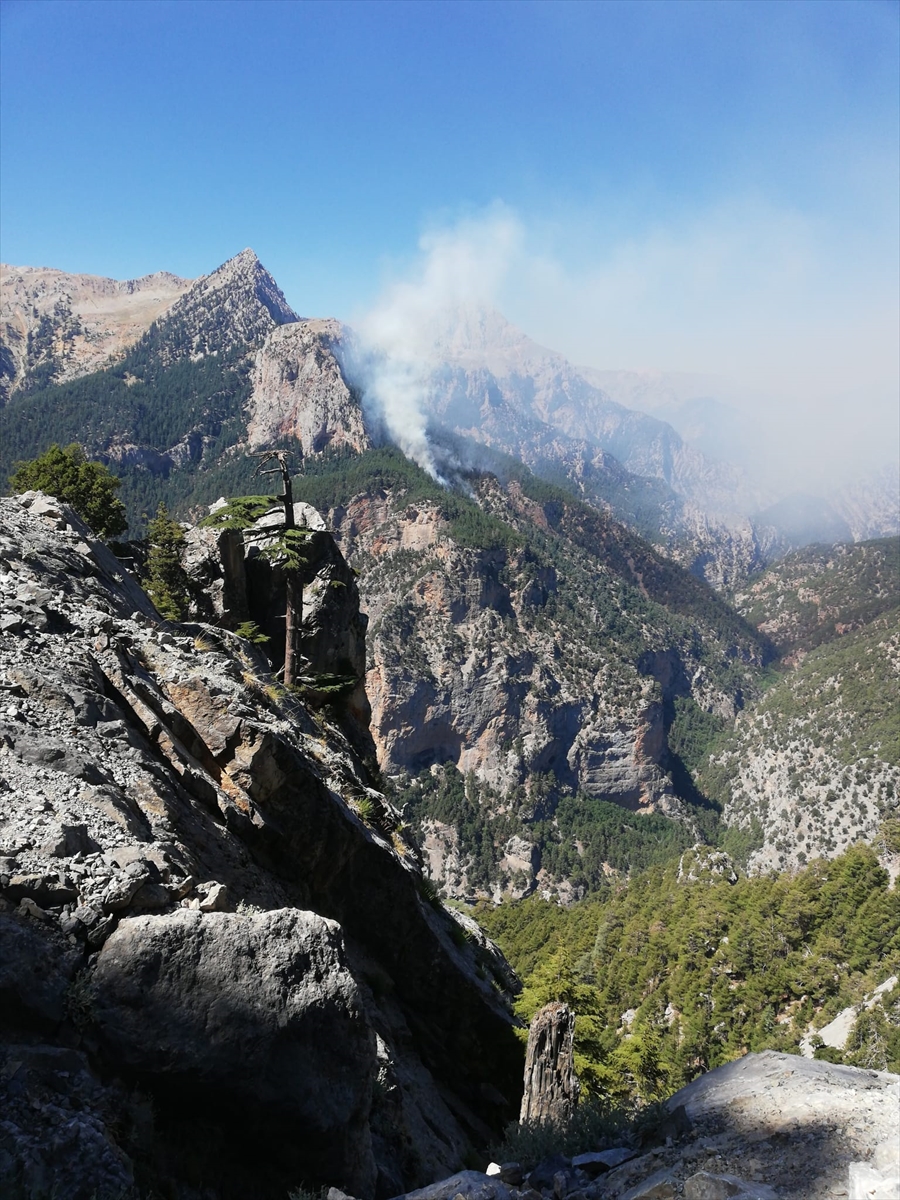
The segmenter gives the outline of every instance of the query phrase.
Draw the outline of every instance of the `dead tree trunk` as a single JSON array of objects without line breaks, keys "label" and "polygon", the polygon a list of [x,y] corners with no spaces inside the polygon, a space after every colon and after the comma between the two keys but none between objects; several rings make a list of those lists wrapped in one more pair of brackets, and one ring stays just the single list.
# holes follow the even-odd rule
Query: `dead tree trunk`
[{"label": "dead tree trunk", "polygon": [[[287,569],[285,573],[286,577],[285,653],[284,683],[287,688],[295,683],[296,674],[298,630],[302,622],[302,585],[295,570]],[[284,455],[279,455],[284,491],[283,498],[285,515],[285,530],[295,528],[291,479]]]},{"label": "dead tree trunk", "polygon": [[[303,619],[303,598],[302,585],[297,571],[288,566],[284,569],[286,585],[285,637],[285,657],[283,679],[286,688],[295,684],[297,670],[299,629]],[[284,492],[280,498],[284,505],[284,531],[295,528],[292,488],[286,451],[276,451],[263,456],[256,474],[281,473]],[[263,472],[262,465],[274,457],[278,463],[278,467]]]},{"label": "dead tree trunk", "polygon": [[563,1123],[571,1117],[577,1105],[578,1095],[578,1083],[575,1075],[573,1053],[574,1013],[562,1002],[551,1002],[538,1011],[531,1022],[527,1046],[523,1096],[519,1123],[530,1121]]}]

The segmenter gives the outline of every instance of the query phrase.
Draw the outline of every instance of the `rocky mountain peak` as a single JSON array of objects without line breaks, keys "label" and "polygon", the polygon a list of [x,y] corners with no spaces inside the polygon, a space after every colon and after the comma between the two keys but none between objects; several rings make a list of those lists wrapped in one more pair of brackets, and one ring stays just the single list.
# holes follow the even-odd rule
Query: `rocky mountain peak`
[{"label": "rocky mountain peak", "polygon": [[273,329],[299,319],[272,277],[249,247],[223,264],[210,274],[199,279],[167,315],[174,338],[170,336],[176,357],[183,357],[185,350],[194,356],[259,346]]},{"label": "rocky mountain peak", "polygon": [[178,299],[192,286],[192,281],[164,271],[125,281],[85,274],[73,274],[45,267],[3,265],[0,269],[0,402],[23,386],[67,381],[98,369],[121,356]]},{"label": "rocky mountain peak", "polygon": [[251,289],[257,301],[267,310],[275,325],[285,324],[298,320],[298,316],[290,306],[271,274],[267,271],[251,248],[247,248],[224,263],[209,275],[202,278],[196,285],[204,296],[211,297],[220,290],[238,289],[244,291]]}]

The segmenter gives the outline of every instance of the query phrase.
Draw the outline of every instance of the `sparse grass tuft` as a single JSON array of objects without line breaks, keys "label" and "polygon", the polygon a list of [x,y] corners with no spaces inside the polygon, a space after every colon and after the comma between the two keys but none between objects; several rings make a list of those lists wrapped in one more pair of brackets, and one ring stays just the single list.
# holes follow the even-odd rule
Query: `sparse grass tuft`
[{"label": "sparse grass tuft", "polygon": [[661,1106],[653,1105],[641,1110],[615,1107],[592,1099],[579,1104],[569,1122],[540,1122],[512,1123],[507,1127],[503,1139],[491,1147],[491,1156],[495,1162],[515,1161],[530,1169],[543,1159],[555,1154],[562,1154],[569,1157],[631,1141],[635,1134],[658,1123],[662,1115]]}]

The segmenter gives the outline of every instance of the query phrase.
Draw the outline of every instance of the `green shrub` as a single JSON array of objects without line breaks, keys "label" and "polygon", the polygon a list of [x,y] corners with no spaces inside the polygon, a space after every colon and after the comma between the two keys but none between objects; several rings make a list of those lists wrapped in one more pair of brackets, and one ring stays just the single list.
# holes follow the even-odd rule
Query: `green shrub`
[{"label": "green shrub", "polygon": [[75,442],[62,449],[55,443],[34,460],[17,462],[9,484],[15,492],[40,490],[70,505],[98,536],[105,538],[113,537],[124,532],[128,524],[124,506],[115,494],[122,482],[101,463],[88,461],[82,447]]},{"label": "green shrub", "polygon": [[182,564],[181,558],[185,539],[184,531],[178,523],[170,518],[165,504],[160,501],[155,518],[150,523],[148,529],[150,547],[146,567],[145,589],[159,612],[166,619],[180,621],[186,616],[189,602],[189,581]]}]

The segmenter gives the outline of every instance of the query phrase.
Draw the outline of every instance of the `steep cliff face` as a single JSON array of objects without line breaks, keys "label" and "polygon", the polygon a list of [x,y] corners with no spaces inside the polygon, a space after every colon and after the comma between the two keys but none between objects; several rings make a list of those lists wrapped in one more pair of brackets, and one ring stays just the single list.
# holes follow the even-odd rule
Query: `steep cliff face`
[{"label": "steep cliff face", "polygon": [[[766,654],[765,646],[710,590],[609,520],[576,502],[531,499],[521,485],[482,475],[469,480],[478,504],[465,516],[452,501],[410,499],[406,487],[374,488],[332,508],[329,518],[346,556],[358,571],[362,603],[369,616],[367,689],[379,759],[385,773],[405,781],[449,764],[475,782],[481,812],[497,818],[488,871],[494,882],[516,879],[513,893],[560,884],[544,867],[539,844],[562,794],[592,796],[642,814],[663,814],[693,826],[696,813],[667,743],[675,699],[680,696],[722,717],[732,718]],[[421,826],[433,875],[455,896],[471,893],[470,845],[461,846],[452,821],[434,811]],[[540,806],[524,796],[547,785],[549,799]]]},{"label": "steep cliff face", "polygon": [[5,695],[0,738],[0,1048],[4,1122],[0,1182],[9,1194],[37,1194],[51,1176],[62,1193],[182,1189],[201,1177],[218,1197],[279,1196],[302,1181],[340,1185],[360,1196],[391,1195],[455,1169],[472,1143],[484,1143],[517,1103],[521,1065],[502,991],[509,974],[488,943],[468,938],[451,916],[421,898],[421,872],[391,809],[327,708],[311,707],[276,686],[254,646],[218,627],[162,623],[142,591],[70,511],[39,495],[0,501],[1,686]]},{"label": "steep cliff face", "polygon": [[2,265],[0,274],[0,403],[22,385],[39,386],[75,378],[98,369],[133,345],[152,323],[191,287],[192,282],[162,271],[135,280],[121,281],[42,268]]},{"label": "steep cliff face", "polygon": [[309,320],[285,325],[271,332],[256,357],[252,378],[253,389],[247,415],[247,445],[253,449],[296,439],[306,453],[318,454],[325,450],[349,450],[360,453],[371,446],[359,404],[345,381],[339,361],[340,350],[348,331],[334,320]]}]

